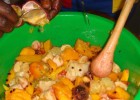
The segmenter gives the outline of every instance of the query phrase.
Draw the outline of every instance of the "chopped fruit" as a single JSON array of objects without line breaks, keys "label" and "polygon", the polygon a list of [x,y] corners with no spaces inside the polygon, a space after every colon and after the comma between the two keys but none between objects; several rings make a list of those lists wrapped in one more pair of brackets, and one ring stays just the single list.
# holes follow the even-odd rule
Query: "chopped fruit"
[{"label": "chopped fruit", "polygon": [[108,92],[108,96],[112,99],[118,99],[129,100],[130,96],[130,94],[126,91],[120,87],[116,87],[115,90],[112,90]]},{"label": "chopped fruit", "polygon": [[4,100],[31,100],[31,95],[29,95],[26,91],[18,89],[16,89],[12,90],[6,91],[5,96],[6,99]]},{"label": "chopped fruit", "polygon": [[130,70],[127,69],[123,70],[122,74],[121,81],[127,82],[129,77],[129,71]]},{"label": "chopped fruit", "polygon": [[43,63],[38,62],[34,62],[30,64],[30,69],[29,69],[31,73],[35,79],[39,78],[45,74],[45,70],[42,64]]},{"label": "chopped fruit", "polygon": [[29,1],[27,2],[26,2],[22,8],[22,11],[23,13],[21,17],[24,21],[29,23],[33,25],[36,25],[43,26],[48,23],[49,23],[49,21],[47,17],[46,12],[44,10],[37,2],[33,1]]},{"label": "chopped fruit", "polygon": [[21,50],[20,55],[35,55],[35,53],[34,49],[30,48],[32,47],[27,47],[25,48],[24,48]]},{"label": "chopped fruit", "polygon": [[69,47],[67,48],[65,48],[61,55],[63,60],[65,61],[70,60],[78,60],[79,59],[79,55],[73,48]]},{"label": "chopped fruit", "polygon": [[48,52],[52,47],[51,41],[49,40],[48,40],[44,42],[44,46],[45,52]]}]

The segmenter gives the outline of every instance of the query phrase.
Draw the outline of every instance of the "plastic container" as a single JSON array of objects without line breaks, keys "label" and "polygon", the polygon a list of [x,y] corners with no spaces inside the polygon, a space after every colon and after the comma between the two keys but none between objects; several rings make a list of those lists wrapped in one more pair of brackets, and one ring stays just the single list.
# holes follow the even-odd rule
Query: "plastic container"
[{"label": "plastic container", "polygon": [[[88,14],[88,17],[90,21],[89,25],[86,21],[85,18],[82,13],[74,12],[63,12],[58,15],[48,24],[44,27],[44,31],[43,32],[39,32],[39,27],[34,27],[27,24],[24,24],[22,27],[14,29],[14,31],[9,34],[5,34],[1,39],[0,37],[0,92],[1,96],[0,99],[3,95],[4,90],[3,88],[3,84],[5,83],[7,75],[9,71],[14,63],[16,57],[18,56],[21,49],[26,46],[30,46],[33,41],[35,40],[44,41],[48,39],[52,41],[53,45],[59,46],[63,44],[70,44],[73,46],[75,42],[78,38],[88,41],[92,44],[98,45],[103,47],[107,41],[109,36],[110,36],[110,32],[113,28],[114,24],[115,23],[111,21],[102,17],[96,16],[97,15]],[[140,71],[140,60],[139,62],[140,56],[140,41],[131,33],[128,30],[124,29],[123,30],[117,46],[117,47],[115,51],[115,55],[114,62],[116,62],[121,68],[122,69],[126,68],[130,69],[130,85],[128,89],[135,97],[135,100],[139,100],[140,96],[140,93],[137,93],[138,89],[138,87],[136,84],[140,83],[140,77],[139,79]]]}]

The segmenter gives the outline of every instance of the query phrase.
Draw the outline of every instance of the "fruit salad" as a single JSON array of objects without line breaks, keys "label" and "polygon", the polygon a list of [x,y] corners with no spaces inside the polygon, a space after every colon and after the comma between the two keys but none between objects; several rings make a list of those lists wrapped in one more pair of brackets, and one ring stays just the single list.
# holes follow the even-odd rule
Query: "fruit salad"
[{"label": "fruit salad", "polygon": [[36,40],[32,42],[31,46],[25,47],[21,50],[19,54],[16,58],[12,68],[8,74],[6,82],[4,86],[5,92],[5,100],[129,100],[130,94],[127,92],[129,75],[129,69],[121,70],[119,66],[114,62],[113,64],[113,68],[110,74],[106,77],[100,78],[94,75],[91,75],[90,66],[91,60],[95,58],[100,52],[102,48],[98,46],[92,45],[88,42],[80,39],[77,39],[74,46],[68,44],[64,44],[60,47],[54,46],[50,40],[47,40],[43,42]]}]

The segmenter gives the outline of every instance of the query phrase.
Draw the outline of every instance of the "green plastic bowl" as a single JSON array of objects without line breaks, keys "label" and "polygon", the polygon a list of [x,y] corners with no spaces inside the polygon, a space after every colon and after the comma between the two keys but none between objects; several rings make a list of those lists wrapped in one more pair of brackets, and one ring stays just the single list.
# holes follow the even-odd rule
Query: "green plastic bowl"
[{"label": "green plastic bowl", "polygon": [[[111,21],[102,17],[96,16],[97,15],[88,14],[88,17],[90,21],[90,24],[86,23],[85,16],[84,18],[83,13],[77,12],[62,12],[56,16],[49,24],[44,27],[44,32],[39,32],[38,27],[34,27],[27,24],[24,24],[22,27],[14,29],[14,31],[9,34],[5,34],[1,39],[0,37],[0,91],[1,97],[4,93],[3,84],[5,84],[6,78],[9,71],[14,63],[16,57],[18,56],[21,49],[26,46],[30,46],[33,41],[35,40],[44,41],[48,39],[52,41],[53,45],[60,46],[63,44],[70,44],[73,46],[75,42],[78,38],[88,41],[92,44],[97,45],[103,47],[106,43],[110,35],[110,32],[113,28],[114,24],[115,23]],[[137,92],[138,88],[138,86],[136,86],[136,83],[140,82],[140,77],[139,79],[140,71],[140,60],[139,62],[140,56],[140,41],[131,33],[128,30],[124,29],[123,30],[117,46],[117,47],[115,51],[115,56],[114,60],[121,68],[122,69],[126,68],[130,69],[130,85],[128,89],[128,91],[132,92],[131,94],[135,96],[135,100],[138,100],[140,97],[140,92]]]}]

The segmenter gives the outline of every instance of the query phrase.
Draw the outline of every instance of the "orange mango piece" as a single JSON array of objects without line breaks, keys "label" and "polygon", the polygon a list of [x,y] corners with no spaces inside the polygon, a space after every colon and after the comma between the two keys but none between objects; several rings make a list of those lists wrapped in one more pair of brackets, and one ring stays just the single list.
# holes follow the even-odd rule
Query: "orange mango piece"
[{"label": "orange mango piece", "polygon": [[48,78],[53,79],[53,80],[59,77],[57,77],[59,74],[60,73],[66,69],[66,67],[64,66],[60,66],[62,67],[59,67],[55,70],[50,73],[52,74],[48,74]]},{"label": "orange mango piece", "polygon": [[72,82],[67,78],[63,78],[59,80],[66,85],[72,90],[72,89],[74,86]]},{"label": "orange mango piece", "polygon": [[25,47],[27,48],[23,48],[20,53],[20,55],[35,55],[35,50],[34,49],[30,47]]},{"label": "orange mango piece", "polygon": [[50,40],[46,40],[48,41],[45,41],[43,45],[45,52],[47,52],[52,48],[52,44]]},{"label": "orange mango piece", "polygon": [[126,91],[120,87],[117,86],[115,89],[115,90],[108,91],[107,95],[112,99],[118,99],[125,100],[129,100],[130,98],[130,94]]},{"label": "orange mango piece", "polygon": [[53,70],[53,71],[56,70],[57,66],[58,67],[56,63],[54,62],[52,61],[54,60],[48,59],[47,62],[49,65]]},{"label": "orange mango piece", "polygon": [[34,81],[34,76],[32,75],[30,75],[29,80],[30,83]]},{"label": "orange mango piece", "polygon": [[26,91],[18,89],[13,90],[15,91],[10,92],[10,90],[5,92],[5,100],[31,100],[31,95],[29,95]]},{"label": "orange mango piece", "polygon": [[38,62],[42,60],[42,55],[21,55],[17,57],[16,60],[26,62]]},{"label": "orange mango piece", "polygon": [[54,84],[52,87],[54,91],[55,95],[57,99],[58,100],[71,100],[72,98],[72,92],[69,87],[62,82],[57,82],[59,83]]},{"label": "orange mango piece", "polygon": [[89,43],[82,41],[84,40],[77,39],[77,40],[74,47],[77,52],[86,56],[90,58],[92,57],[92,53],[89,46]]},{"label": "orange mango piece", "polygon": [[31,95],[33,95],[34,89],[33,85],[29,84],[31,85],[29,85],[25,88],[26,92],[30,94]]},{"label": "orange mango piece", "polygon": [[15,73],[13,69],[12,68],[8,74],[7,81],[6,79],[6,84],[9,84],[11,80],[15,78]]},{"label": "orange mango piece", "polygon": [[88,57],[89,58],[91,58],[97,55],[97,53],[102,49],[98,46],[90,46],[90,43],[88,42],[86,42],[80,39],[77,39],[77,40],[74,47],[77,52]]},{"label": "orange mango piece", "polygon": [[79,59],[79,55],[78,52],[76,52],[73,48],[69,47],[67,48],[65,48],[63,52],[62,51],[61,56],[64,61],[71,60],[78,60]]},{"label": "orange mango piece", "polygon": [[111,80],[115,82],[118,78],[118,74],[114,72],[111,72],[108,76]]},{"label": "orange mango piece", "polygon": [[34,62],[30,64],[30,66],[29,71],[31,72],[31,76],[32,74],[34,78],[35,79],[39,78],[45,74],[45,70],[42,64],[43,63],[38,62]]},{"label": "orange mango piece", "polygon": [[128,81],[129,75],[129,71],[130,70],[126,69],[124,71],[123,69],[122,75],[120,80],[126,82]]},{"label": "orange mango piece", "polygon": [[90,94],[91,98],[91,100],[100,100],[102,98],[98,95],[100,94]]},{"label": "orange mango piece", "polygon": [[97,46],[91,46],[90,49],[92,52],[97,53],[101,51],[103,49],[101,47]]}]

